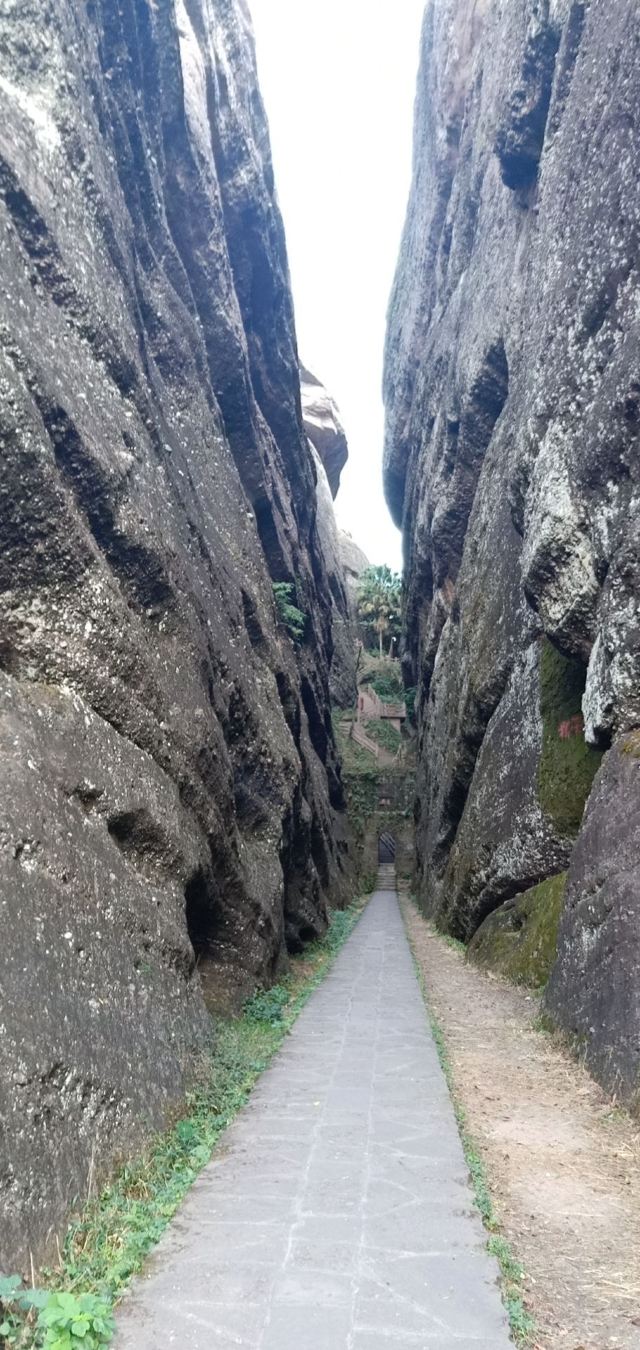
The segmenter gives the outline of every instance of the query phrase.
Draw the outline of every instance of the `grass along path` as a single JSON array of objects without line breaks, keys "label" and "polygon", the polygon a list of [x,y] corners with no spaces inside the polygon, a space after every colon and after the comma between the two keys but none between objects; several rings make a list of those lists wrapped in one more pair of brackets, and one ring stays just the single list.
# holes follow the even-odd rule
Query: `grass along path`
[{"label": "grass along path", "polygon": [[[495,1213],[485,1167],[469,1129],[467,1114],[457,1094],[455,1079],[443,1029],[431,1003],[423,969],[418,953],[415,930],[407,921],[410,914],[407,897],[398,895],[405,925],[438,1056],[450,1093],[464,1155],[469,1169],[475,1201],[488,1235],[487,1248],[498,1261],[502,1279],[502,1293],[513,1339],[524,1350],[535,1345],[535,1324],[524,1304],[522,1296],[522,1284],[525,1274],[506,1237],[499,1230],[499,1223]],[[455,939],[445,938],[445,942],[455,950],[465,951],[464,946]]]},{"label": "grass along path", "polygon": [[490,1243],[506,1275],[506,1306],[513,1291],[536,1328],[518,1333],[512,1317],[515,1334],[537,1350],[640,1350],[640,1134],[637,1123],[619,1109],[556,1041],[539,1028],[537,997],[469,964],[457,946],[442,939],[405,895],[401,900],[404,918],[437,1028],[481,1209],[487,1208],[495,1228]]},{"label": "grass along path", "polygon": [[335,912],[326,935],[291,962],[291,972],[281,983],[250,998],[241,1017],[217,1022],[214,1051],[204,1065],[198,1086],[186,1097],[184,1114],[170,1130],[154,1138],[146,1152],[127,1163],[72,1222],[66,1236],[58,1268],[43,1272],[44,1289],[33,1293],[22,1288],[17,1280],[0,1282],[0,1344],[22,1348],[44,1347],[48,1350],[93,1350],[110,1342],[113,1332],[111,1310],[160,1238],[198,1174],[210,1160],[217,1142],[249,1097],[252,1088],[277,1051],[315,987],[321,981],[360,917],[365,902],[360,900],[344,911]]}]

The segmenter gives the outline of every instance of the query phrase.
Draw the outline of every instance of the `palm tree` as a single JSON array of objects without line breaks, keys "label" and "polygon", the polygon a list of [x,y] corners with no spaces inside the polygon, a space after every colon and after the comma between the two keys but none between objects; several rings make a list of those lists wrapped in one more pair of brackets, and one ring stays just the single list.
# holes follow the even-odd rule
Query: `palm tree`
[{"label": "palm tree", "polygon": [[378,636],[380,658],[384,655],[383,639],[395,629],[394,635],[399,630],[401,615],[401,577],[385,565],[369,566],[360,576],[357,602],[358,614],[362,621],[371,625]]}]

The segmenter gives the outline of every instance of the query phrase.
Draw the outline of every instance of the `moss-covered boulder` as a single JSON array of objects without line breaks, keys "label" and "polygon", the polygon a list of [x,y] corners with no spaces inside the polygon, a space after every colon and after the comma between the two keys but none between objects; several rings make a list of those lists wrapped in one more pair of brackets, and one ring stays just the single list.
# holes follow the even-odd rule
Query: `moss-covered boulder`
[{"label": "moss-covered boulder", "polygon": [[468,948],[469,958],[479,965],[504,975],[515,983],[538,989],[546,985],[557,954],[558,931],[562,910],[567,873],[563,872],[544,881],[506,902],[486,918],[474,936]]},{"label": "moss-covered boulder", "polygon": [[543,740],[538,779],[539,798],[542,808],[562,834],[577,835],[594,778],[603,755],[585,742],[582,706],[586,675],[585,667],[579,660],[566,658],[545,638],[542,644],[540,667],[540,702],[543,725]]}]

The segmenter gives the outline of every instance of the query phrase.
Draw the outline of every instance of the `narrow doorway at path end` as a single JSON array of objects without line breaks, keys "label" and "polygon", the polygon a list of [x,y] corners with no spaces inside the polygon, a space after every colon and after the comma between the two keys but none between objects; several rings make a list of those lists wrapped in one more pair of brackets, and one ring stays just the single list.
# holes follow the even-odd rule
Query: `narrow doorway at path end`
[{"label": "narrow doorway at path end", "polygon": [[384,832],[379,836],[378,843],[378,864],[394,864],[396,856],[396,844],[395,837],[389,832]]}]

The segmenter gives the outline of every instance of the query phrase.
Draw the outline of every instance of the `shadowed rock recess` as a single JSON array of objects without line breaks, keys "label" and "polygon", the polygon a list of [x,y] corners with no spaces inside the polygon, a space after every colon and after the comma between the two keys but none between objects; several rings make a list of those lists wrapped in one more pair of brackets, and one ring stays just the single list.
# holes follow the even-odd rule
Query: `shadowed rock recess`
[{"label": "shadowed rock recess", "polygon": [[[558,950],[546,1002],[557,1023],[577,1038],[590,1066],[606,1086],[633,1101],[640,1081],[640,892],[631,878],[640,861],[636,823],[640,800],[640,762],[630,735],[640,722],[640,627],[637,604],[640,577],[638,303],[640,40],[636,3],[592,4],[571,0],[431,0],[424,22],[415,129],[413,186],[390,310],[386,360],[386,494],[406,543],[405,662],[407,684],[416,685],[419,728],[417,827],[420,897],[442,927],[466,940],[503,904],[511,908],[496,934],[559,914],[538,883],[568,870]],[[535,954],[540,979],[549,965],[549,933],[541,933]],[[513,909],[513,899],[537,892]]]},{"label": "shadowed rock recess", "polygon": [[[328,902],[339,904],[345,893],[344,802],[329,707],[332,607],[316,511],[316,471],[302,425],[298,365],[286,256],[246,5],[240,0],[43,0],[5,0],[0,36],[1,350],[0,557],[0,1269],[44,1255],[72,1202],[108,1164],[164,1119],[181,1096],[210,1031],[207,1007],[238,1001],[326,927]],[[305,620],[304,638],[295,646],[274,605],[273,581],[285,582]]]}]

